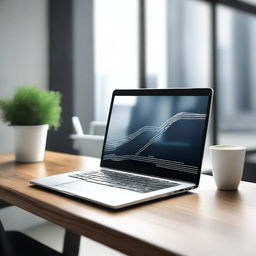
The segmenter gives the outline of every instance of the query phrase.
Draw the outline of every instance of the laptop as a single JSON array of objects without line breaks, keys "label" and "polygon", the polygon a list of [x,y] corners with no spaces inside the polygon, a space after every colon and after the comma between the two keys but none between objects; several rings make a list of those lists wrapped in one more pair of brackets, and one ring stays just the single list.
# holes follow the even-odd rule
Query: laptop
[{"label": "laptop", "polygon": [[32,184],[36,185],[66,194],[114,209],[118,209],[143,202],[182,193],[195,188],[199,185],[200,174],[212,96],[212,90],[208,88],[196,88],[194,89],[149,89],[127,90],[114,90],[112,97],[102,152],[100,166],[94,170],[83,170],[31,180]]}]

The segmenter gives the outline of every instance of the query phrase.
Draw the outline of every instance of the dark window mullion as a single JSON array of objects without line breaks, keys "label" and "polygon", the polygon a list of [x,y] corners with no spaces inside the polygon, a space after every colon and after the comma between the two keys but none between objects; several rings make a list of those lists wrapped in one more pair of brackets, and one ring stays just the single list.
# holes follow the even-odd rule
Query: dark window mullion
[{"label": "dark window mullion", "polygon": [[217,52],[217,12],[216,7],[217,7],[215,3],[212,3],[211,6],[211,75],[212,85],[211,85],[214,91],[215,97],[213,97],[212,112],[212,135],[211,139],[212,139],[211,143],[214,144],[218,144],[217,131],[218,133],[218,114],[217,103],[218,83],[218,68],[217,63],[218,59]]},{"label": "dark window mullion", "polygon": [[195,0],[197,1],[201,1],[210,3],[215,4],[221,4],[235,9],[236,10],[242,11],[245,12],[255,15],[256,15],[256,5],[251,4],[246,2],[244,2],[237,0]]},{"label": "dark window mullion", "polygon": [[145,88],[147,87],[146,82],[146,5],[145,0],[139,0],[138,13],[138,27],[139,25],[138,33],[138,48],[139,56],[138,60],[139,68],[138,76],[139,84],[139,88]]}]

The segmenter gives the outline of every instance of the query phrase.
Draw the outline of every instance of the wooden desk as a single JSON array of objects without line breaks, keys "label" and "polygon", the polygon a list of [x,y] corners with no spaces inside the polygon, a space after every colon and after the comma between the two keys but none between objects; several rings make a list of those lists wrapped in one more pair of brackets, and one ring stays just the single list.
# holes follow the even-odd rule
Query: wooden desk
[{"label": "wooden desk", "polygon": [[202,174],[200,187],[192,192],[183,195],[146,204],[120,211],[111,211],[88,203],[35,188],[29,185],[29,180],[50,175],[96,166],[99,161],[95,159],[57,153],[47,152],[45,162],[33,164],[15,164],[13,155],[0,155],[0,198],[8,202],[51,221],[75,232],[81,234],[130,255],[174,255],[178,254],[189,255],[256,255],[256,184],[244,182],[240,183],[239,192],[225,192],[217,191],[212,178]]}]

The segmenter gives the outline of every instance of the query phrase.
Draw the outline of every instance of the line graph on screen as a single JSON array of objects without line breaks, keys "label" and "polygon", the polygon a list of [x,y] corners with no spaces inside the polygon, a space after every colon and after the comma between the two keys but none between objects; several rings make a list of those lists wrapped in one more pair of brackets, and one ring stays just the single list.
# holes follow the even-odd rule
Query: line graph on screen
[{"label": "line graph on screen", "polygon": [[[181,112],[174,115],[168,119],[159,126],[144,126],[132,133],[131,133],[124,137],[112,140],[107,140],[106,143],[104,153],[104,160],[110,160],[118,162],[127,160],[143,162],[154,164],[155,166],[168,169],[179,171],[184,171],[190,173],[197,173],[198,168],[194,166],[185,164],[182,162],[176,161],[172,161],[167,159],[163,159],[150,155],[143,155],[144,152],[151,146],[158,142],[161,136],[171,129],[178,122],[182,120],[185,121],[189,121],[206,120],[206,114],[193,113],[185,112]],[[124,154],[117,154],[118,149],[123,148],[129,149],[129,147],[136,148],[137,140],[147,134],[147,139],[144,144],[138,147],[135,152],[129,152],[129,150]]]}]

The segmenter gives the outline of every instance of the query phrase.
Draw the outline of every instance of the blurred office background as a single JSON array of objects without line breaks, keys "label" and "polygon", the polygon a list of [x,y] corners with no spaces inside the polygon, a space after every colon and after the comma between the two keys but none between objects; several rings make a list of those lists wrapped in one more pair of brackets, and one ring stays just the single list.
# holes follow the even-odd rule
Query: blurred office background
[{"label": "blurred office background", "polygon": [[[47,149],[64,152],[77,153],[73,147],[73,141],[68,137],[73,131],[71,120],[73,115],[79,116],[85,132],[89,132],[89,124],[93,121],[106,122],[112,90],[119,88],[161,88],[184,87],[212,87],[215,91],[214,104],[210,130],[206,144],[242,144],[248,147],[244,179],[256,182],[256,109],[256,50],[256,0],[122,0],[0,0],[0,96],[11,96],[17,86],[24,84],[35,84],[41,88],[61,91],[63,95],[63,106],[62,127],[56,132],[49,133]],[[0,153],[13,152],[12,130],[0,121]]]},{"label": "blurred office background", "polygon": [[[63,126],[48,139],[48,148],[65,152],[74,152],[69,136],[72,132],[71,116],[78,115],[87,133],[91,121],[106,121],[112,91],[116,88],[212,87],[215,91],[215,110],[209,143],[246,144],[251,152],[256,149],[256,75],[254,71],[256,64],[256,54],[254,47],[256,40],[256,1],[166,0],[66,0],[61,1],[53,0],[0,0],[0,7],[0,86],[1,96],[10,96],[18,85],[27,84],[34,84],[40,87],[61,91],[63,95]],[[13,152],[11,129],[0,122],[1,136],[0,152]]]}]

